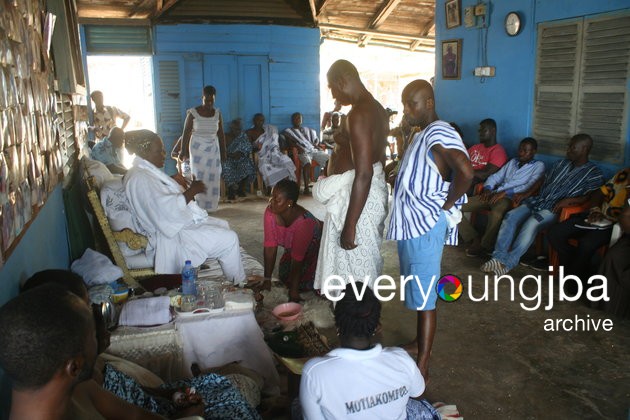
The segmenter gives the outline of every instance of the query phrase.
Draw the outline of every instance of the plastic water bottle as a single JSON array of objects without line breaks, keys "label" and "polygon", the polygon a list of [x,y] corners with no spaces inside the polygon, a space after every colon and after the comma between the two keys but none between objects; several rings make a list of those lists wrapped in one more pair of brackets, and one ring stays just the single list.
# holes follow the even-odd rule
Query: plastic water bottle
[{"label": "plastic water bottle", "polygon": [[192,265],[190,260],[186,260],[185,265],[182,271],[182,293],[185,295],[196,295],[196,282],[197,274],[195,269]]}]

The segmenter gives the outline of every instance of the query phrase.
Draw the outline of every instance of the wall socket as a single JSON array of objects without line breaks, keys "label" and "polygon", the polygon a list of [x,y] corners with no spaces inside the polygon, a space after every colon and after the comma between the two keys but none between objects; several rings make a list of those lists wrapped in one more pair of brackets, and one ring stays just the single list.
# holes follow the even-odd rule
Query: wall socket
[{"label": "wall socket", "polygon": [[486,67],[476,67],[474,70],[474,76],[483,77],[494,77],[495,75],[495,67],[493,66],[488,66]]}]

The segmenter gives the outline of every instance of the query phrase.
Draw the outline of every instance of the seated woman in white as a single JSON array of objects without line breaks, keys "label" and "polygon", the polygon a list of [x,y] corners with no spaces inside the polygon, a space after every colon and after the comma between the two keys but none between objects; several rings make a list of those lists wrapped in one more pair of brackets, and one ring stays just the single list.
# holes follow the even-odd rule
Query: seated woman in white
[{"label": "seated woman in white", "polygon": [[309,360],[303,368],[300,386],[300,403],[304,419],[340,419],[345,418],[368,419],[439,419],[439,415],[428,401],[416,399],[425,391],[425,382],[414,360],[401,348],[393,347],[383,348],[379,343],[373,344],[372,339],[379,325],[381,305],[370,288],[357,281],[355,285],[360,294],[364,290],[362,298],[358,300],[351,284],[346,286],[343,296],[337,303],[335,309],[335,321],[341,347],[333,350],[325,356]]},{"label": "seated woman in white", "polygon": [[155,250],[155,264],[154,269],[156,273],[180,273],[185,261],[190,259],[194,266],[199,266],[208,258],[218,259],[225,276],[236,284],[245,283],[245,274],[241,258],[238,235],[229,228],[227,221],[207,216],[207,212],[199,207],[194,200],[196,194],[205,191],[206,187],[201,181],[193,181],[186,190],[179,184],[160,169],[164,166],[166,154],[161,138],[151,131],[143,130],[143,135],[134,140],[133,150],[137,153],[132,166],[123,179],[126,195],[138,226],[134,226],[136,231],[148,237],[149,243]]}]

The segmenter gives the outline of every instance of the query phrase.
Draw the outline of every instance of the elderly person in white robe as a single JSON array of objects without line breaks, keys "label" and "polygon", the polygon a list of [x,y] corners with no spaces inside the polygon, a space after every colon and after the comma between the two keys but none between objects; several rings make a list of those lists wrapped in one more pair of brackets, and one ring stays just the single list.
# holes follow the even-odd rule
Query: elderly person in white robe
[{"label": "elderly person in white robe", "polygon": [[186,190],[160,169],[164,166],[166,154],[161,138],[156,134],[147,130],[144,135],[136,140],[133,148],[137,155],[133,162],[133,167],[128,171],[123,180],[126,195],[136,219],[138,231],[148,236],[150,243],[155,248],[155,273],[180,273],[186,259],[190,260],[194,266],[199,266],[208,258],[217,258],[225,276],[236,284],[245,283],[245,274],[241,258],[238,235],[223,220],[207,216],[207,212],[199,207],[194,200],[195,195],[206,190],[202,181],[193,181]]}]

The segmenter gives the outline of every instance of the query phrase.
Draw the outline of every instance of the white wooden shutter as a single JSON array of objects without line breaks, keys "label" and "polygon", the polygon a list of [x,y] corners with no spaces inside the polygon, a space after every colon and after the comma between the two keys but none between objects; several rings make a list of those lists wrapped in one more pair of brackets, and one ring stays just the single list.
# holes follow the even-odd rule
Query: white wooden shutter
[{"label": "white wooden shutter", "polygon": [[630,16],[623,16],[586,20],[584,26],[583,54],[582,58],[577,131],[590,134],[594,140],[594,146],[591,155],[591,159],[622,165],[625,155],[628,107],[628,88],[630,53]]},{"label": "white wooden shutter", "polygon": [[582,21],[572,21],[567,23],[541,24],[538,29],[538,39],[535,100],[534,106],[533,129],[534,137],[539,141],[539,152],[552,155],[564,155],[566,150],[567,142],[573,133],[575,125],[578,94],[579,66],[581,51],[581,43]]}]

